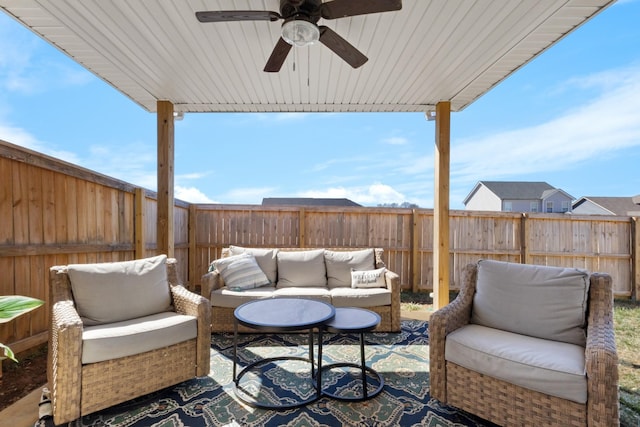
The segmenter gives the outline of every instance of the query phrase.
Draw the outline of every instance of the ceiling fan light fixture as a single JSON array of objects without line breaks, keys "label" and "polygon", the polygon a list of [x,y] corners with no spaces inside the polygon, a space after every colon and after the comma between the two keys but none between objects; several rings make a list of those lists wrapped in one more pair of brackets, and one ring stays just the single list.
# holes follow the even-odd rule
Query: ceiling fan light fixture
[{"label": "ceiling fan light fixture", "polygon": [[283,39],[289,44],[300,47],[315,43],[319,40],[320,34],[318,26],[313,23],[303,19],[293,19],[288,21],[287,21],[282,25],[281,34]]}]

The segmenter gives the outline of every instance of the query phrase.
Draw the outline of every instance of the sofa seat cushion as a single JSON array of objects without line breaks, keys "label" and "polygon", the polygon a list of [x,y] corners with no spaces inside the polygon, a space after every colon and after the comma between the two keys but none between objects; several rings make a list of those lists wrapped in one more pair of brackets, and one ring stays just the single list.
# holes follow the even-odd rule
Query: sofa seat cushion
[{"label": "sofa seat cushion", "polygon": [[380,306],[391,305],[391,291],[386,288],[362,288],[356,289],[348,287],[349,288],[334,288],[330,290],[332,304],[336,307],[357,307],[362,308]]},{"label": "sofa seat cushion", "polygon": [[585,363],[585,348],[578,345],[526,336],[484,326],[469,324],[449,334],[446,339],[445,350],[445,359],[468,369],[526,388],[582,404],[587,401],[587,383]]},{"label": "sofa seat cushion", "polygon": [[274,297],[279,298],[307,298],[315,300],[323,301],[327,303],[331,303],[331,296],[329,290],[325,287],[310,287],[306,286],[304,287],[295,287],[277,288],[274,293]]},{"label": "sofa seat cushion", "polygon": [[236,291],[225,287],[212,291],[209,299],[213,307],[235,308],[249,301],[268,298],[272,298],[274,296],[275,286],[265,286],[259,288]]},{"label": "sofa seat cushion", "polygon": [[145,352],[176,344],[197,337],[197,318],[193,316],[181,315],[174,312],[165,312],[120,322],[85,327],[82,334],[82,363],[85,364],[120,358]]},{"label": "sofa seat cushion", "polygon": [[474,296],[471,323],[535,337],[576,344],[582,346],[586,345],[586,311],[589,283],[589,275],[586,271],[574,268],[568,268],[514,263],[490,260],[481,260],[478,264],[478,272],[476,290]]},{"label": "sofa seat cushion", "polygon": [[277,255],[278,277],[277,288],[291,287],[326,287],[327,282],[324,255],[325,249],[320,249],[316,250],[290,251],[279,251]]},{"label": "sofa seat cushion", "polygon": [[343,287],[350,287],[352,282],[351,273],[352,270],[373,270],[375,267],[375,257],[373,248],[353,251],[339,251],[325,250],[324,254],[326,267],[327,281],[328,288]]}]

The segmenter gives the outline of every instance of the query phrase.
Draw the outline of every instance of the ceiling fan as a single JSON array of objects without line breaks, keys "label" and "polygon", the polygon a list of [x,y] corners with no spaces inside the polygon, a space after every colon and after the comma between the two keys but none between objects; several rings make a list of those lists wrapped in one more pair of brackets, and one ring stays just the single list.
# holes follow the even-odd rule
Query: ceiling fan
[{"label": "ceiling fan", "polygon": [[319,41],[330,49],[355,69],[361,66],[369,59],[347,41],[330,28],[317,24],[320,19],[334,19],[374,13],[400,10],[402,6],[402,0],[334,0],[324,3],[320,0],[280,0],[280,12],[251,10],[245,11],[204,11],[196,12],[197,19],[201,22],[253,21],[258,20],[275,22],[279,20],[283,20],[281,35],[264,68],[264,72],[279,72],[292,46],[304,46]]}]

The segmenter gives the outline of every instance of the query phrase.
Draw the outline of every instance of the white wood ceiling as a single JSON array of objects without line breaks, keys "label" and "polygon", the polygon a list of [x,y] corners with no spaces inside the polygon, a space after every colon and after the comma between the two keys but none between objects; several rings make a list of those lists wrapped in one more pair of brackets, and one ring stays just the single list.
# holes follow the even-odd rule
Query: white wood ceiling
[{"label": "white wood ceiling", "polygon": [[322,44],[292,49],[280,73],[266,73],[262,70],[280,34],[281,22],[262,22],[198,23],[195,11],[214,10],[279,10],[279,0],[0,0],[2,9],[147,110],[155,112],[158,100],[171,100],[176,111],[190,112],[244,111],[430,111],[438,101],[451,101],[453,111],[461,110],[537,55],[613,2],[605,0],[404,0],[402,11],[322,21],[318,24],[330,27],[368,56],[369,62],[355,71]]}]

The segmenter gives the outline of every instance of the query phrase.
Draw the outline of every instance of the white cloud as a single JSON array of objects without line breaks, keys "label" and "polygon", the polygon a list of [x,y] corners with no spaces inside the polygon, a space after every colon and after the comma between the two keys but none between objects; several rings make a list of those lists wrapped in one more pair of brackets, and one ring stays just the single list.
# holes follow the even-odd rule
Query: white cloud
[{"label": "white cloud", "polygon": [[69,151],[56,149],[52,147],[44,142],[40,141],[34,136],[23,129],[7,125],[0,124],[0,139],[13,144],[71,163],[78,164],[78,158],[76,154]]},{"label": "white cloud", "polygon": [[261,204],[264,197],[273,197],[275,189],[271,187],[254,187],[252,188],[248,187],[246,188],[238,188],[230,190],[219,197],[225,203],[254,204]]},{"label": "white cloud", "polygon": [[174,194],[176,199],[179,199],[187,202],[194,203],[218,203],[211,199],[198,189],[194,187],[185,187],[176,185]]},{"label": "white cloud", "polygon": [[401,203],[407,201],[406,197],[392,187],[388,185],[380,183],[375,183],[368,186],[352,187],[335,187],[322,190],[312,190],[299,193],[297,197],[328,198],[346,198],[363,205],[374,206],[379,204],[392,203]]}]

